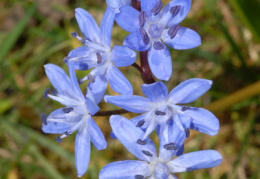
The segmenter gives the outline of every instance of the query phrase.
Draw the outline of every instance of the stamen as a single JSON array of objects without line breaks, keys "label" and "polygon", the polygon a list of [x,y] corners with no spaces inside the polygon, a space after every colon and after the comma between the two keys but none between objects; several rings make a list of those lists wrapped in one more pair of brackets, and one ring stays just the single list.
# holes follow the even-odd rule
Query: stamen
[{"label": "stamen", "polygon": [[143,41],[145,45],[149,44],[150,40],[150,39],[147,33],[143,27],[141,27],[140,30],[141,36]]},{"label": "stamen", "polygon": [[171,39],[175,37],[178,31],[181,27],[178,25],[173,25],[173,26],[169,28],[168,32],[168,36],[169,35]]},{"label": "stamen", "polygon": [[97,62],[98,64],[102,63],[102,57],[100,53],[98,51],[96,54],[97,58]]},{"label": "stamen", "polygon": [[157,15],[159,13],[163,6],[162,2],[159,0],[155,6],[154,6],[150,12],[153,13],[155,14],[153,15]]},{"label": "stamen", "polygon": [[64,108],[62,109],[64,113],[69,113],[75,109],[72,107],[66,107],[68,108]]},{"label": "stamen", "polygon": [[143,27],[146,21],[146,12],[145,11],[141,11],[138,16],[139,20],[139,23],[140,27]]},{"label": "stamen", "polygon": [[189,107],[185,106],[183,107],[182,107],[181,111],[183,111],[183,112],[189,109]]},{"label": "stamen", "polygon": [[140,127],[145,123],[144,119],[140,121],[139,121],[136,126],[136,127]]},{"label": "stamen", "polygon": [[62,141],[61,137],[56,137],[55,140],[60,143],[62,142]]},{"label": "stamen", "polygon": [[79,33],[74,32],[73,33],[72,31],[71,36],[75,38],[80,35],[77,34]]},{"label": "stamen", "polygon": [[72,134],[68,131],[67,131],[63,133],[67,136]]},{"label": "stamen", "polygon": [[156,116],[157,115],[162,115],[160,116],[166,115],[166,112],[159,111],[155,111]]},{"label": "stamen", "polygon": [[47,122],[47,115],[46,114],[42,114],[41,117],[42,123],[45,125],[49,124]]},{"label": "stamen", "polygon": [[148,151],[142,150],[142,154],[143,153],[148,156],[151,157],[154,155],[152,154]]},{"label": "stamen", "polygon": [[160,50],[164,49],[164,47],[163,43],[162,43],[158,41],[156,41],[155,43],[154,41],[153,48],[156,50]]},{"label": "stamen", "polygon": [[163,146],[166,150],[177,150],[177,148],[173,142],[172,143],[166,144]]},{"label": "stamen", "polygon": [[50,91],[50,90],[51,89],[47,88],[44,93],[43,96],[44,99],[46,99],[48,94]]},{"label": "stamen", "polygon": [[54,90],[51,90],[52,95],[57,95],[57,93],[56,89],[52,89]]},{"label": "stamen", "polygon": [[179,11],[181,6],[179,5],[171,7],[170,12],[172,15],[173,18]]},{"label": "stamen", "polygon": [[186,138],[189,138],[190,134],[190,130],[187,128],[185,128]]},{"label": "stamen", "polygon": [[135,175],[135,179],[144,179],[144,176],[142,175]]},{"label": "stamen", "polygon": [[141,145],[146,145],[147,142],[144,141],[140,139],[139,140],[138,138],[137,143]]},{"label": "stamen", "polygon": [[63,60],[64,63],[68,63],[68,60],[71,58],[69,57],[64,57]]},{"label": "stamen", "polygon": [[85,82],[80,78],[79,77],[78,82],[79,84],[83,84]]},{"label": "stamen", "polygon": [[95,82],[95,78],[92,76],[94,75],[88,74],[87,77],[90,83],[94,83]]},{"label": "stamen", "polygon": [[86,42],[86,38],[85,37],[81,37],[80,42],[83,44],[87,43]]},{"label": "stamen", "polygon": [[189,172],[193,171],[193,169],[189,168],[187,168],[186,171]]}]

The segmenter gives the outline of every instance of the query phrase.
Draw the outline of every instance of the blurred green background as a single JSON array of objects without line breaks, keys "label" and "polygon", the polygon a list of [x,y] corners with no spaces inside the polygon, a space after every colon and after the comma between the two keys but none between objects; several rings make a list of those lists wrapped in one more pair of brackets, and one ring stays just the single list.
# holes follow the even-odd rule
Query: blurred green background
[{"label": "blurred green background", "polygon": [[[51,85],[45,75],[43,65],[47,63],[52,63],[62,66],[64,70],[68,70],[62,61],[69,51],[81,45],[78,41],[70,36],[70,32],[79,31],[74,15],[74,8],[80,7],[88,10],[100,24],[106,5],[104,0],[35,0],[0,0],[0,178],[15,179],[43,179],[47,178],[58,179],[63,178],[68,179],[77,178],[74,162],[74,142],[75,134],[64,139],[62,143],[58,143],[53,139],[58,135],[43,134],[41,130],[41,121],[40,116],[43,112],[47,114],[62,105],[49,99],[43,100],[43,92]],[[260,0],[193,0],[191,11],[181,25],[195,30],[202,36],[202,45],[194,49],[182,51],[171,50],[174,70],[171,80],[166,83],[170,90],[179,83],[187,79],[196,77],[210,79],[214,81],[213,85],[210,91],[190,105],[209,109],[219,118],[221,126],[219,133],[213,137],[191,130],[191,137],[185,141],[185,152],[207,149],[216,149],[223,155],[223,161],[221,165],[215,168],[196,171],[177,175],[181,179],[195,178],[200,179],[260,179],[260,173],[260,132],[260,105],[259,101],[260,87]],[[108,121],[108,117],[94,117],[108,141],[108,149],[98,152],[94,146],[92,148],[90,164],[87,172],[82,178],[94,179],[98,178],[98,173],[103,166],[113,161],[135,159],[119,142],[108,137],[111,131]],[[121,68],[134,87],[135,94],[143,95],[140,89],[142,82],[138,71],[132,66],[125,68]],[[127,34],[119,27],[115,25],[112,37],[113,43],[120,45]],[[117,109],[116,107],[102,102],[100,105],[102,110]],[[84,76],[87,72],[77,72],[77,76]],[[125,114],[130,119],[135,114]],[[114,94],[109,88],[107,94]],[[86,84],[82,84],[82,89],[85,89]],[[155,135],[151,135],[154,139],[158,142]],[[168,0],[164,0],[165,5]]]}]

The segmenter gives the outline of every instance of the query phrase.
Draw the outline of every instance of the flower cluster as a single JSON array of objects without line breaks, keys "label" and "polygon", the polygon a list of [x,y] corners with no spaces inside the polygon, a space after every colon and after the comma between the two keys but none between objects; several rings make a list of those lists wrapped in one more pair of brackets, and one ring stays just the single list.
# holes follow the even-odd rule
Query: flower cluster
[{"label": "flower cluster", "polygon": [[[142,114],[130,120],[118,115],[113,115],[109,118],[112,131],[111,136],[117,139],[135,156],[140,160],[119,161],[109,164],[102,169],[99,175],[99,179],[119,179],[130,178],[141,179],[145,178],[158,179],[176,179],[175,173],[213,167],[219,165],[223,158],[216,150],[205,150],[184,154],[184,140],[189,137],[191,129],[210,135],[216,135],[219,130],[219,121],[212,113],[205,109],[186,106],[185,104],[192,102],[209,90],[212,84],[211,80],[195,78],[184,81],[169,92],[165,84],[161,81],[154,82],[153,75],[160,80],[168,81],[172,74],[172,62],[169,47],[180,50],[194,48],[201,44],[200,36],[195,31],[178,25],[187,15],[191,6],[191,0],[172,0],[164,8],[161,0],[106,0],[107,8],[99,28],[93,17],[86,11],[80,8],[76,9],[76,19],[82,34],[81,36],[76,32],[70,33],[73,37],[79,40],[83,45],[69,52],[63,61],[67,64],[69,71],[69,76],[59,67],[53,64],[45,64],[45,71],[54,88],[53,90],[47,89],[44,93],[44,98],[48,97],[66,106],[52,112],[48,115],[42,114],[42,130],[46,133],[60,134],[60,137],[56,137],[56,141],[60,142],[66,137],[77,131],[75,143],[75,161],[78,177],[82,176],[87,170],[90,158],[90,141],[99,150],[106,149],[107,143],[103,133],[92,118],[99,110],[98,105],[102,99],[106,102],[122,108],[127,111]],[[143,79],[147,78],[147,68],[151,72],[150,77],[153,82],[141,85],[141,89],[146,97],[134,95],[131,84],[117,67],[126,67],[131,65],[137,67],[141,73]],[[114,21],[125,30],[130,33],[125,39],[122,46],[111,46],[111,37]],[[149,136],[155,129],[160,142],[158,156],[155,145]],[[121,95],[115,96],[105,95],[108,82],[114,91]],[[75,70],[88,71],[83,79],[77,79]],[[86,95],[82,93],[80,86],[84,81],[88,81]],[[146,55],[140,56],[141,67],[135,63],[137,55],[137,51]]]}]

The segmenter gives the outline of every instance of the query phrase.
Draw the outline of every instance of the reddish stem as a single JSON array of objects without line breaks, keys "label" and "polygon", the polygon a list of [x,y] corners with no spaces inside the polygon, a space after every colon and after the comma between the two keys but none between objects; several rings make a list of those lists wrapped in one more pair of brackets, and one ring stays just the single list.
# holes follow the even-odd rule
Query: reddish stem
[{"label": "reddish stem", "polygon": [[94,116],[106,116],[118,114],[123,114],[128,113],[130,112],[123,109],[118,109],[120,110],[113,110],[105,111],[101,111],[97,112]]}]

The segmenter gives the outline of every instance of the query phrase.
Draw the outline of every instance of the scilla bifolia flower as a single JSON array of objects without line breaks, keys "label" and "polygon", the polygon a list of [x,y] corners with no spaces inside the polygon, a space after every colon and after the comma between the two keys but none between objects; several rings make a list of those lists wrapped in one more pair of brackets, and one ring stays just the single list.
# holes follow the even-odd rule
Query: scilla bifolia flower
[{"label": "scilla bifolia flower", "polygon": [[79,177],[83,175],[87,170],[90,158],[90,140],[98,150],[106,149],[107,143],[100,129],[90,115],[94,115],[99,109],[99,108],[94,101],[95,101],[93,97],[89,91],[87,96],[83,95],[79,87],[78,82],[74,70],[73,65],[69,63],[70,79],[66,74],[63,69],[53,64],[47,64],[44,66],[47,75],[52,84],[55,89],[51,94],[44,93],[52,99],[57,101],[66,106],[66,107],[58,109],[49,114],[47,118],[44,114],[42,117],[43,123],[42,128],[43,132],[48,133],[57,134],[61,134],[61,137],[56,137],[56,141],[62,142],[62,139],[70,135],[77,130],[75,145],[75,163],[77,171]]},{"label": "scilla bifolia flower", "polygon": [[159,155],[157,157],[156,147],[150,138],[146,139],[145,143],[141,144],[138,141],[144,134],[143,130],[136,128],[132,122],[121,116],[116,115],[110,117],[110,124],[112,128],[114,133],[118,139],[124,146],[125,148],[140,160],[131,160],[114,162],[107,165],[101,170],[99,175],[99,179],[127,179],[125,178],[142,179],[146,178],[153,179],[177,179],[174,173],[184,172],[188,172],[199,169],[208,168],[214,167],[220,164],[222,160],[222,156],[218,152],[214,150],[204,150],[185,154],[173,159],[172,158],[177,152],[174,147],[182,145],[183,140],[178,140],[178,129],[176,133],[174,140],[177,143],[162,143],[166,141],[160,141]]}]

